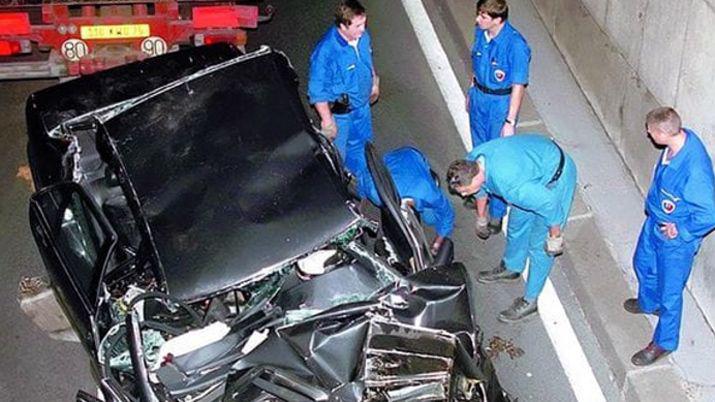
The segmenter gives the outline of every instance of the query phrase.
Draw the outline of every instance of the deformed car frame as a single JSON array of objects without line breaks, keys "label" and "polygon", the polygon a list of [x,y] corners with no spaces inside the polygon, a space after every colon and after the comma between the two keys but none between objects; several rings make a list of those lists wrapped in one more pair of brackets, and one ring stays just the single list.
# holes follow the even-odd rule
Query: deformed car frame
[{"label": "deformed car frame", "polygon": [[[214,45],[183,51],[109,70],[31,94],[27,104],[28,154],[37,191],[29,202],[31,227],[57,299],[91,358],[91,369],[105,401],[427,401],[445,400],[508,401],[484,352],[472,310],[471,283],[462,264],[452,262],[449,241],[435,260],[418,240],[425,237],[411,212],[401,209],[389,176],[371,149],[367,157],[385,206],[385,224],[389,256],[375,254],[369,245],[380,227],[360,213],[334,148],[312,125],[299,98],[297,78],[286,56],[267,47],[246,55],[229,45]],[[77,401],[96,401],[95,397],[80,390]]]}]

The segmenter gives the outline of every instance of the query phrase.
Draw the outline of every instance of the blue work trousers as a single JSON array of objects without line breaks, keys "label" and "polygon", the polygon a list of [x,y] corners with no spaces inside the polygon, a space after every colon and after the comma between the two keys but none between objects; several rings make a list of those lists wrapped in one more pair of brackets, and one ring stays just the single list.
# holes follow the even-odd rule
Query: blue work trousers
[{"label": "blue work trousers", "polygon": [[347,170],[355,175],[364,164],[364,148],[366,143],[372,139],[372,126],[370,106],[366,105],[355,109],[346,114],[338,115],[334,115],[337,127],[337,136],[334,143],[340,154]]},{"label": "blue work trousers", "polygon": [[[529,262],[529,274],[527,279],[524,298],[531,303],[537,299],[543,288],[553,265],[554,257],[546,253],[545,246],[549,230],[549,226],[544,217],[534,212],[512,205],[507,228],[507,241],[503,260],[504,264],[509,271],[522,273],[525,269],[527,258]],[[572,160],[568,157],[561,176],[551,191],[557,192],[560,205],[560,222],[562,230],[565,228],[572,203],[575,189],[576,177],[576,169]]]},{"label": "blue work trousers", "polygon": [[[510,96],[506,95],[494,95],[486,94],[475,87],[469,89],[469,111],[472,146],[474,147],[485,142],[495,139],[500,138],[503,125],[508,113],[509,103]],[[506,215],[507,207],[505,202],[501,199],[494,196],[489,196],[489,214],[492,219],[501,219]]]},{"label": "blue work trousers", "polygon": [[639,284],[638,299],[641,309],[645,312],[652,313],[659,310],[659,320],[652,340],[661,348],[672,351],[678,348],[683,302],[683,292],[692,268],[693,262],[701,241],[684,242],[677,239],[667,240],[657,233],[657,223],[648,217],[643,225],[634,256],[633,264]]}]

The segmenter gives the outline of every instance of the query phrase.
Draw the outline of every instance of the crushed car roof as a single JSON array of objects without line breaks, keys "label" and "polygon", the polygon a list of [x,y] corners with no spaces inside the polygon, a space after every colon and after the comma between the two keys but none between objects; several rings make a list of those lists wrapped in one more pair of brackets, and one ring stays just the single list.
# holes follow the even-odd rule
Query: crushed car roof
[{"label": "crushed car roof", "polygon": [[[321,246],[358,220],[347,204],[348,196],[327,163],[299,97],[296,76],[285,55],[267,48],[245,55],[238,55],[233,47],[197,49],[191,57],[182,56],[167,72],[173,79],[149,76],[149,81],[129,78],[127,68],[117,69],[118,79],[108,71],[98,77],[103,84],[126,80],[113,91],[105,89],[92,92],[84,79],[69,83],[87,96],[52,103],[61,94],[46,90],[35,96],[32,108],[40,116],[47,136],[57,138],[63,127],[89,122],[100,123],[97,142],[104,159],[117,174],[145,239],[151,243],[156,261],[162,270],[167,289],[173,296],[186,300],[194,300],[213,295],[270,273],[288,261]],[[192,57],[202,68],[190,68]]]},{"label": "crushed car roof", "polygon": [[318,156],[319,148],[298,95],[294,73],[283,55],[269,50],[229,61],[170,87],[106,121],[105,126],[115,165],[136,198],[165,274],[168,291],[181,299],[197,299],[225,290],[320,246],[355,222],[357,218],[346,205],[347,197],[331,177],[328,167]]}]

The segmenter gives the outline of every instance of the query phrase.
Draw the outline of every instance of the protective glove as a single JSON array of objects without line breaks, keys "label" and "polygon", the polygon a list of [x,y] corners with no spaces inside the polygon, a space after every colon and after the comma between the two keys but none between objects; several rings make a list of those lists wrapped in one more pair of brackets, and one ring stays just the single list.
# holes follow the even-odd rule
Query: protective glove
[{"label": "protective glove", "polygon": [[559,234],[557,237],[548,236],[546,241],[545,248],[546,253],[550,255],[555,257],[560,255],[564,252],[564,248],[565,248],[563,235]]},{"label": "protective glove", "polygon": [[489,221],[487,217],[477,217],[476,221],[475,230],[477,237],[483,240],[488,239],[491,234],[488,225]]}]

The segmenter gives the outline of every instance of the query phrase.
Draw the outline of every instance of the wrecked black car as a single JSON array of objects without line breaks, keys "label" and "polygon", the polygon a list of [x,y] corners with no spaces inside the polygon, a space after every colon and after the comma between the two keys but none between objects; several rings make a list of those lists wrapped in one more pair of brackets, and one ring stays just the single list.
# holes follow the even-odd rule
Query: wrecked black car
[{"label": "wrecked black car", "polygon": [[[470,308],[470,286],[464,266],[451,261],[450,243],[435,258],[428,253],[418,221],[410,211],[401,209],[389,177],[372,152],[368,159],[385,206],[383,227],[360,212],[334,148],[312,125],[300,100],[297,77],[286,56],[267,47],[246,55],[229,45],[214,45],[174,53],[74,80],[33,94],[27,103],[28,153],[36,191],[30,202],[31,227],[57,299],[91,359],[93,373],[104,401],[508,401],[481,346],[481,336]],[[370,242],[379,233],[385,233],[387,255],[373,253]],[[97,401],[95,397],[80,390],[77,401]]]}]

